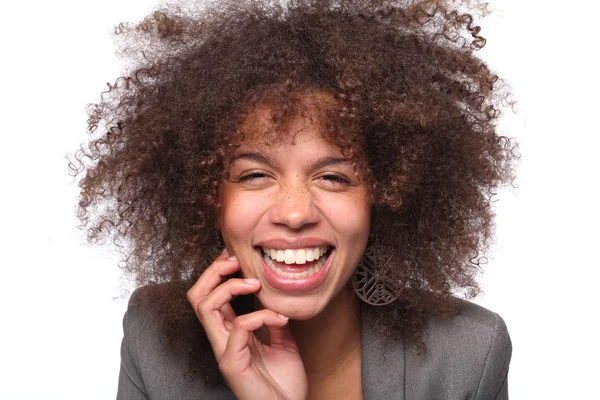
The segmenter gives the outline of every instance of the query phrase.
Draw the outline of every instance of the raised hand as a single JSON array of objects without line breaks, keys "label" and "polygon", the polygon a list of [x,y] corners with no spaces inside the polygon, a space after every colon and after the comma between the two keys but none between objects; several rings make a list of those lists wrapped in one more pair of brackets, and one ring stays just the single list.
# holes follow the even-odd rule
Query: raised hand
[{"label": "raised hand", "polygon": [[[207,269],[187,293],[187,297],[194,309],[210,341],[221,372],[229,387],[239,400],[267,400],[271,399],[284,400],[303,400],[307,398],[308,388],[306,374],[298,349],[289,329],[288,318],[267,309],[263,309],[238,317],[229,303],[235,296],[255,293],[260,290],[260,282],[255,279],[231,279],[224,281],[225,277],[240,269],[238,258],[230,257],[226,249]],[[269,327],[270,344],[262,344],[253,332],[263,326]]]}]

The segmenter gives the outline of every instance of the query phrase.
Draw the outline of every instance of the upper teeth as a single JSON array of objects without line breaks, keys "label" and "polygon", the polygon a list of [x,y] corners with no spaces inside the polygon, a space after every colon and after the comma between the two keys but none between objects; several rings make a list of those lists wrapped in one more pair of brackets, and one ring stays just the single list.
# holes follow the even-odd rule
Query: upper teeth
[{"label": "upper teeth", "polygon": [[298,249],[286,249],[284,250],[280,249],[262,248],[264,254],[268,255],[271,259],[288,264],[303,264],[318,260],[327,250],[327,246],[321,247]]}]

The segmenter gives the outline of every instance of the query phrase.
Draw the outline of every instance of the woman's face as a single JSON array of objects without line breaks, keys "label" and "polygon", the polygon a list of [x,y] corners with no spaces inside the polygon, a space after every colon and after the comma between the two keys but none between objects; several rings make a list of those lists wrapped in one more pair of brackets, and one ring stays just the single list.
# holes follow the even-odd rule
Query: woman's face
[{"label": "woman's face", "polygon": [[[370,225],[370,207],[367,201],[367,186],[354,170],[352,162],[343,156],[338,148],[321,137],[318,123],[304,117],[297,117],[286,129],[280,144],[270,145],[247,135],[244,143],[233,153],[229,167],[229,176],[221,188],[221,210],[219,225],[229,253],[238,256],[244,277],[260,279],[262,289],[256,294],[262,306],[295,319],[307,319],[319,314],[340,291],[351,277],[365,249]],[[244,127],[245,132],[260,132],[270,113],[263,108],[254,112],[254,117],[248,119]]]}]

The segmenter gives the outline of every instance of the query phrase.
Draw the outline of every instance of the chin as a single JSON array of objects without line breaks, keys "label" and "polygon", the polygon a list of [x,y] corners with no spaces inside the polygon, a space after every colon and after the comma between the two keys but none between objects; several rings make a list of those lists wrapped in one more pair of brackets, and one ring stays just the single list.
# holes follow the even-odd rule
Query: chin
[{"label": "chin", "polygon": [[295,320],[308,320],[317,316],[324,310],[329,302],[316,294],[310,295],[288,295],[284,293],[278,294],[269,291],[269,289],[263,289],[257,294],[257,298],[264,308],[271,310]]}]

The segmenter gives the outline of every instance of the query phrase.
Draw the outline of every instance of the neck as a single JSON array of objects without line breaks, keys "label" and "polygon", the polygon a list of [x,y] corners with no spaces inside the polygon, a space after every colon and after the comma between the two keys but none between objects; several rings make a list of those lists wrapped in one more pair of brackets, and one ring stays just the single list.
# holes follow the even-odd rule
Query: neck
[{"label": "neck", "polygon": [[354,294],[350,285],[346,285],[340,292],[320,314],[309,320],[301,321],[297,320],[291,321],[290,326],[298,347],[308,376],[318,373],[320,377],[326,376],[328,372],[332,372],[342,365],[358,351],[360,355],[360,327],[359,300]]}]

